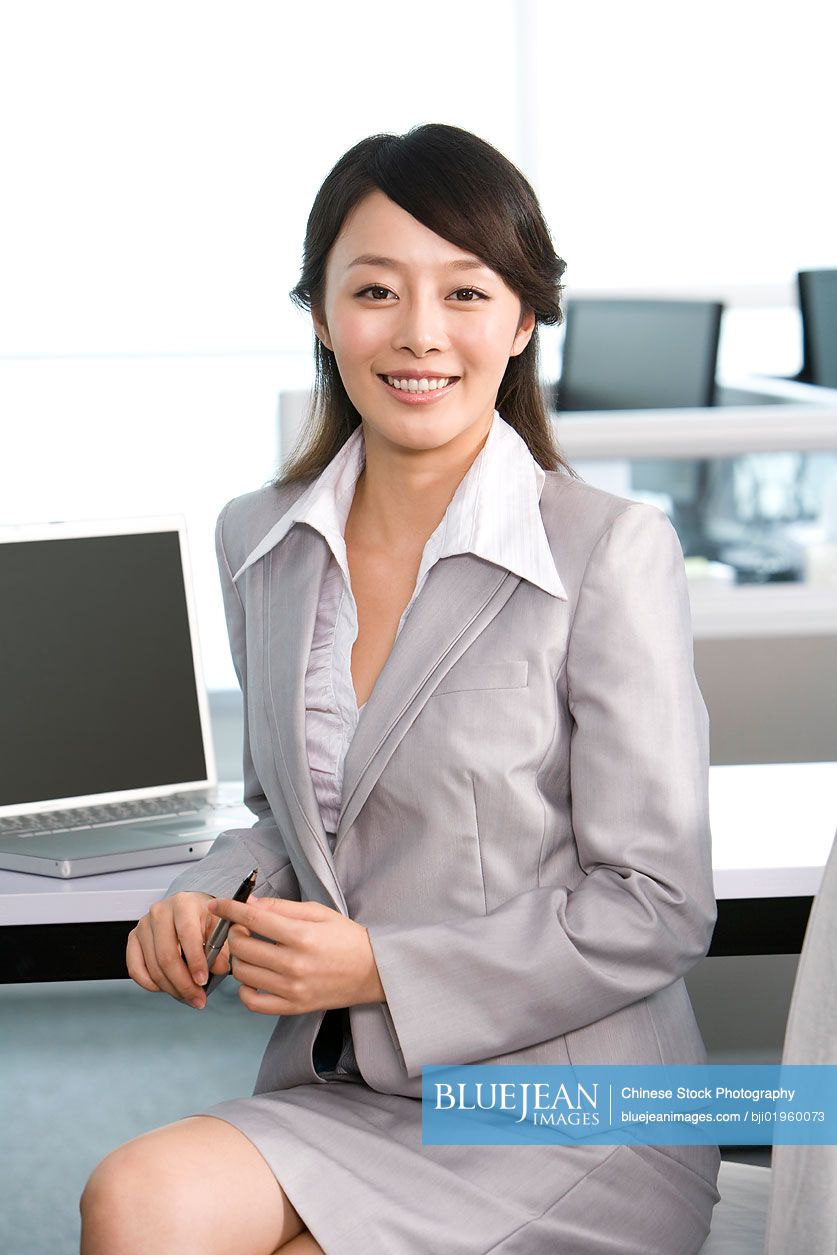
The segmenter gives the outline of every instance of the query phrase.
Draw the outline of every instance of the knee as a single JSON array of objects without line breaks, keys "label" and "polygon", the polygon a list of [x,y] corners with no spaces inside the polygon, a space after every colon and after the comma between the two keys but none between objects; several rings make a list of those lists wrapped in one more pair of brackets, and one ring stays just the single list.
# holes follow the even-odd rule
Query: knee
[{"label": "knee", "polygon": [[150,1191],[154,1191],[154,1215],[159,1216],[166,1209],[165,1190],[160,1189],[160,1182],[155,1180],[143,1151],[129,1143],[110,1153],[96,1165],[81,1194],[79,1205],[82,1222],[82,1255],[96,1255],[100,1252],[131,1252],[144,1250],[153,1224],[148,1205]]},{"label": "knee", "polygon": [[80,1200],[81,1213],[90,1212],[100,1205],[105,1199],[123,1185],[125,1176],[120,1149],[108,1155],[96,1165],[85,1184]]},{"label": "knee", "polygon": [[130,1206],[132,1197],[138,1190],[135,1168],[131,1161],[132,1157],[126,1148],[119,1148],[109,1154],[97,1164],[87,1181],[80,1198],[79,1207],[82,1217],[87,1221],[100,1221]]}]

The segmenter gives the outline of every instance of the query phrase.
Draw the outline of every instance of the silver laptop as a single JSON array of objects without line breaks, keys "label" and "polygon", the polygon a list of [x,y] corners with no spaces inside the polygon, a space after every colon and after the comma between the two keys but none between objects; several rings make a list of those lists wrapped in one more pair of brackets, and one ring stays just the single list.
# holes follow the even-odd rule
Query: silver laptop
[{"label": "silver laptop", "polygon": [[65,878],[200,859],[229,821],[220,808],[207,693],[202,674],[185,517],[175,516],[0,526],[0,868]]}]

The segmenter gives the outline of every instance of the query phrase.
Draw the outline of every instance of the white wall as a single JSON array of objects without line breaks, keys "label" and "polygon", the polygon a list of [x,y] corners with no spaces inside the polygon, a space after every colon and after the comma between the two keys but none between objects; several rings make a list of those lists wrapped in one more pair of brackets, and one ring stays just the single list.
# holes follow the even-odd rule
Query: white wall
[{"label": "white wall", "polygon": [[[234,6],[215,0],[29,2],[0,9],[0,104],[4,190],[0,242],[0,522],[179,511],[188,518],[209,687],[235,687],[214,564],[211,526],[226,499],[267,482],[277,467],[276,406],[280,390],[308,385],[312,328],[286,295],[297,279],[306,220],[314,194],[333,162],[362,136],[438,120],[474,129],[522,167],[539,194],[572,291],[713,292],[736,304],[723,329],[722,369],[793,373],[800,360],[798,317],[790,302],[796,267],[835,263],[826,168],[832,110],[826,94],[836,25],[832,10],[810,0],[784,7],[711,1],[697,9],[652,1],[577,4],[552,0],[429,0],[417,10],[382,2],[290,4],[253,0]],[[543,375],[555,378],[561,332],[544,334]]]}]

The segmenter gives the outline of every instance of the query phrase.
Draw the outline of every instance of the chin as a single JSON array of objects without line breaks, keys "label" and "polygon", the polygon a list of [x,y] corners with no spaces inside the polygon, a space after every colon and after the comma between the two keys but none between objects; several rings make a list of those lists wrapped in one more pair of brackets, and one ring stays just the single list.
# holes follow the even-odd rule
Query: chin
[{"label": "chin", "polygon": [[444,420],[431,414],[408,414],[398,422],[375,422],[371,424],[380,435],[392,443],[407,448],[418,450],[429,450],[443,447],[461,436],[469,425],[453,420],[449,416]]}]

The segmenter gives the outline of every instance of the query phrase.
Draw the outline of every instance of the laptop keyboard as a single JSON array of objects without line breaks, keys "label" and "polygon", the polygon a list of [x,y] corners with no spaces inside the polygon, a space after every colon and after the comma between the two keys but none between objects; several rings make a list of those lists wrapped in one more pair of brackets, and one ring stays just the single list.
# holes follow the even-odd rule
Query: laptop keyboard
[{"label": "laptop keyboard", "polygon": [[115,823],[152,818],[156,819],[200,813],[203,807],[195,806],[194,795],[184,794],[161,798],[143,799],[84,808],[0,818],[0,835],[27,835],[103,826]]}]

